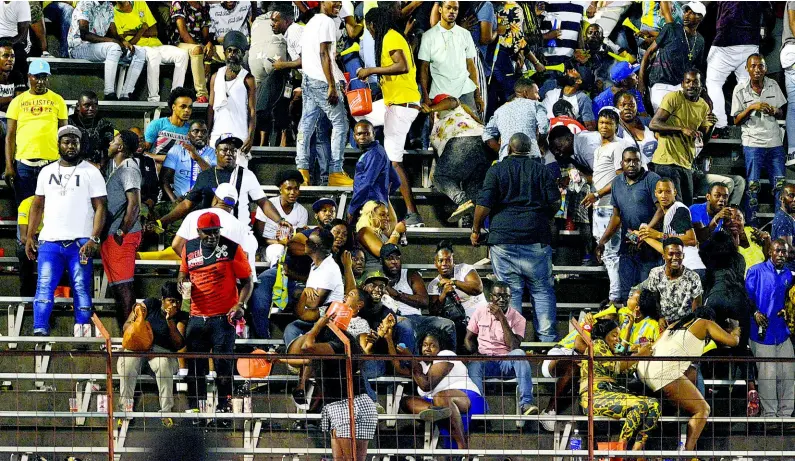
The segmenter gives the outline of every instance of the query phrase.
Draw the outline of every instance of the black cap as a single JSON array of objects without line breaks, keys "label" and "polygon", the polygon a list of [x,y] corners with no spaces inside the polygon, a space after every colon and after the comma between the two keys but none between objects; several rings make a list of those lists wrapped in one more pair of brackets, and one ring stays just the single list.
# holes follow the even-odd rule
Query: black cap
[{"label": "black cap", "polygon": [[239,138],[235,136],[231,133],[226,133],[221,135],[215,143],[216,149],[220,144],[225,143],[232,143],[239,150],[243,145],[243,141]]},{"label": "black cap", "polygon": [[380,259],[384,260],[393,254],[401,255],[401,251],[399,247],[395,244],[387,243],[382,246],[380,252]]}]

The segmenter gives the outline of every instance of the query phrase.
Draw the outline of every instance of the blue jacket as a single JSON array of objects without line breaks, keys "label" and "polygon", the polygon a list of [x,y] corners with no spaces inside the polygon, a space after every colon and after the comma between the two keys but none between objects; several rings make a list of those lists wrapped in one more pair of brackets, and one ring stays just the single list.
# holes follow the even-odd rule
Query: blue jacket
[{"label": "blue jacket", "polygon": [[362,208],[365,203],[372,200],[388,203],[389,196],[399,188],[401,182],[384,149],[376,140],[359,159],[356,165],[352,198],[347,212],[352,215]]},{"label": "blue jacket", "polygon": [[750,267],[746,276],[746,289],[750,298],[756,306],[759,311],[767,317],[768,323],[764,339],[760,340],[758,333],[758,326],[752,313],[750,339],[755,342],[766,345],[777,345],[789,340],[790,332],[783,318],[777,315],[784,308],[787,295],[793,279],[792,273],[786,267],[781,273],[777,272],[772,262],[768,260]]}]

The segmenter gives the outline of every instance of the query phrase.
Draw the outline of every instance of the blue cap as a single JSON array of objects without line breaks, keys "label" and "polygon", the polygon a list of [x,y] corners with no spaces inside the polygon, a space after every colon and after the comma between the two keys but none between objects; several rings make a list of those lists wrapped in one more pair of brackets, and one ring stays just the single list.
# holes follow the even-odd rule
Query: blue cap
[{"label": "blue cap", "polygon": [[28,74],[33,75],[44,74],[51,75],[50,66],[48,62],[42,59],[35,59],[30,62]]},{"label": "blue cap", "polygon": [[640,66],[639,64],[634,66],[625,61],[618,61],[613,67],[611,71],[611,80],[615,83],[622,81],[630,76],[639,70]]}]

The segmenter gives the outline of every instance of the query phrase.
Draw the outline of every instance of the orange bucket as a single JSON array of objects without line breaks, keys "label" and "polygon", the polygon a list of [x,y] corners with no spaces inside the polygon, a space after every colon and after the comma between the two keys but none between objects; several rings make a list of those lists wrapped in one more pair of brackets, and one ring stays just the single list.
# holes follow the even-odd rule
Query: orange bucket
[{"label": "orange bucket", "polygon": [[[270,375],[273,363],[270,359],[265,357],[261,358],[244,357],[237,360],[236,368],[241,377],[246,378],[264,378]],[[254,354],[266,356],[266,352],[260,349],[256,349],[251,353]]]},{"label": "orange bucket", "polygon": [[350,86],[350,81],[346,87],[346,96],[352,116],[363,116],[372,112],[372,95],[371,90],[367,87],[355,90],[349,90]]},{"label": "orange bucket", "polygon": [[[601,451],[622,451],[626,450],[626,442],[597,442],[597,449]],[[613,457],[607,458],[601,457],[603,458],[599,458],[599,461],[623,461],[623,458],[619,457]]]}]

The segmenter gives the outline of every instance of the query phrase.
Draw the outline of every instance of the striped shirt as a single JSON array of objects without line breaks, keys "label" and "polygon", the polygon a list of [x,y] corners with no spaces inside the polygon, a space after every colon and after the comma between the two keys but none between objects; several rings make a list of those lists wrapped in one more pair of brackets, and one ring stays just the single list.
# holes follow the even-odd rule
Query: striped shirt
[{"label": "striped shirt", "polygon": [[582,22],[585,10],[590,3],[586,1],[571,1],[567,2],[547,2],[546,12],[541,23],[542,32],[546,33],[554,29],[561,30],[562,34],[559,38],[555,39],[555,47],[548,46],[549,42],[545,43],[544,53],[548,66],[563,63],[573,56],[574,50],[580,47],[579,42],[579,37],[582,27]]}]

